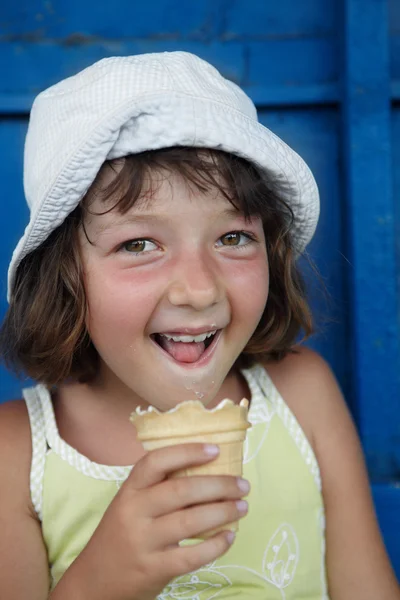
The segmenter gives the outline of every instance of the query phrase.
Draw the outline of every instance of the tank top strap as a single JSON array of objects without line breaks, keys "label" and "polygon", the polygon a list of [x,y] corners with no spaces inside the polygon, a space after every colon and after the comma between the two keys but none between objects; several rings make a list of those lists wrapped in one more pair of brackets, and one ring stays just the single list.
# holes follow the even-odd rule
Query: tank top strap
[{"label": "tank top strap", "polygon": [[49,447],[43,403],[43,386],[40,385],[23,390],[23,396],[27,407],[31,429],[32,445],[32,457],[30,473],[30,490],[32,502],[35,510],[40,520],[42,521],[42,511],[43,481],[46,458],[46,455]]},{"label": "tank top strap", "polygon": [[242,371],[248,383],[251,393],[251,401],[249,413],[249,420],[253,425],[259,422],[270,422],[275,414],[279,417],[288,433],[295,443],[312,475],[319,492],[322,489],[321,478],[318,462],[313,449],[310,443],[297,419],[275,386],[266,369],[261,364],[257,364],[249,369]]},{"label": "tank top strap", "polygon": [[[85,475],[96,479],[123,482],[128,476],[133,466],[114,466],[98,464],[80,453],[73,447],[68,444],[60,435],[57,424],[53,406],[51,394],[47,387],[39,384],[35,387],[24,391],[25,399],[36,408],[36,414],[40,414],[40,426],[36,421],[33,426],[40,430],[38,436],[45,441],[45,453],[50,451],[57,455],[75,469]],[[41,449],[37,451],[38,455],[43,456],[43,444]]]}]

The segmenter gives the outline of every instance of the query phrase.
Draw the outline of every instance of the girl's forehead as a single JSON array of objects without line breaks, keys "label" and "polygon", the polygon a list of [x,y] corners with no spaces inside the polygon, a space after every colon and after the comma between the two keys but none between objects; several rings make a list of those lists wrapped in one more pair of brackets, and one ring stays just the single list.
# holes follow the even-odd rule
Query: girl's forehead
[{"label": "girl's forehead", "polygon": [[[206,209],[214,208],[219,212],[225,206],[233,209],[232,205],[217,186],[208,185],[206,189],[202,190],[191,182],[187,180],[180,174],[172,170],[161,170],[155,169],[146,173],[142,180],[142,187],[138,196],[129,208],[130,213],[142,213],[143,211],[155,213],[165,210],[177,204],[181,205],[188,204],[200,199],[208,201],[199,203]],[[106,216],[105,212],[114,213],[120,213],[118,202],[126,192],[127,181],[119,183],[118,178],[124,165],[124,159],[103,165],[83,201],[84,207],[88,209],[91,215]]]}]

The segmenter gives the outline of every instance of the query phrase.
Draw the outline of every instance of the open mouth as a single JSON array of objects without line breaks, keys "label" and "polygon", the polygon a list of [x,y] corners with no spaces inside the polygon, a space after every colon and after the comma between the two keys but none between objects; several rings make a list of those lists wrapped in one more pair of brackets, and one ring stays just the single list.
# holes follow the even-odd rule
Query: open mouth
[{"label": "open mouth", "polygon": [[214,330],[196,336],[161,333],[151,334],[151,338],[159,347],[176,361],[182,363],[195,363],[210,353],[218,338],[221,330]]}]

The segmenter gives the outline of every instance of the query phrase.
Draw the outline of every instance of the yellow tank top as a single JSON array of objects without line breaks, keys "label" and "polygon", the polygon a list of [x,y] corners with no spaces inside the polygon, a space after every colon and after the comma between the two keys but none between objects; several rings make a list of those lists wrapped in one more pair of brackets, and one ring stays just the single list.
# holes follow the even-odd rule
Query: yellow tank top
[{"label": "yellow tank top", "polygon": [[[258,365],[242,372],[252,393],[249,417],[252,427],[248,430],[244,450],[244,477],[250,480],[249,513],[241,522],[234,544],[224,556],[196,571],[173,580],[159,596],[157,600],[225,600],[237,597],[254,600],[328,600],[325,566],[324,512],[318,464],[312,449],[296,419],[276,389],[264,368]],[[81,455],[59,437],[49,390],[40,385],[23,391],[31,422],[33,450],[31,474],[31,498],[42,524],[42,531],[46,546],[53,588],[66,570],[87,544],[108,506],[132,468],[100,465]]]}]

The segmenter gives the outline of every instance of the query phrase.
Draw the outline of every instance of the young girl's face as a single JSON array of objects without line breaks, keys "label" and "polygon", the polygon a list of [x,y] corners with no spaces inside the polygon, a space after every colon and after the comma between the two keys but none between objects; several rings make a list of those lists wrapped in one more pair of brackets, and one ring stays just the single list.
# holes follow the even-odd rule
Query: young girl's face
[{"label": "young girl's face", "polygon": [[[128,394],[140,405],[152,404],[163,411],[185,400],[199,398],[206,405],[212,402],[235,361],[252,335],[264,311],[268,294],[268,267],[264,234],[261,220],[257,217],[248,222],[219,191],[214,190],[204,193],[186,183],[180,176],[172,174],[167,176],[158,175],[151,196],[144,194],[127,213],[121,214],[115,209],[105,214],[90,214],[85,221],[86,234],[81,230],[80,236],[89,314],[88,327],[92,340],[100,356],[101,367],[97,384],[110,394]],[[90,213],[104,213],[106,206],[97,196],[90,203]],[[110,168],[100,176],[106,185],[114,175]]]}]

